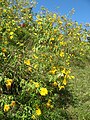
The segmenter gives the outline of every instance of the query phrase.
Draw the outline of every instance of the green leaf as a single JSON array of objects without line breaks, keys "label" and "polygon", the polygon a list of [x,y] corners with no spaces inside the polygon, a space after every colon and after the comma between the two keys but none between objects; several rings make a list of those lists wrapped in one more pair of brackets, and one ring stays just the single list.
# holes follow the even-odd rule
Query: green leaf
[{"label": "green leaf", "polygon": [[0,76],[0,83],[2,80],[2,76]]}]

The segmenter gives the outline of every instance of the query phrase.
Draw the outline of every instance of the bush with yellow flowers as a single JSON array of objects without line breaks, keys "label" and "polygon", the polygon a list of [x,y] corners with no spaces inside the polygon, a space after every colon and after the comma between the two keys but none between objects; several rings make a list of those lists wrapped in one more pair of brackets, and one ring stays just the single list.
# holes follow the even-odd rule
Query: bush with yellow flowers
[{"label": "bush with yellow flowers", "polygon": [[[79,65],[81,61],[85,58],[86,50],[87,43],[85,42],[87,33],[82,27],[82,25],[78,25],[78,23],[70,20],[64,16],[60,16],[54,13],[49,13],[46,9],[42,8],[41,13],[39,13],[35,16],[31,13],[29,8],[25,7],[28,3],[27,4],[17,0],[16,3],[10,2],[7,0],[1,0],[0,3],[0,118],[4,120],[24,120],[37,119],[35,120],[51,119],[50,114],[54,116],[55,109],[60,107],[60,117],[57,112],[58,119],[66,119],[65,107],[71,103],[72,101],[70,97],[71,95],[69,90],[68,92],[68,85],[74,77],[72,74],[71,65]],[[62,114],[65,115],[62,118]]]}]

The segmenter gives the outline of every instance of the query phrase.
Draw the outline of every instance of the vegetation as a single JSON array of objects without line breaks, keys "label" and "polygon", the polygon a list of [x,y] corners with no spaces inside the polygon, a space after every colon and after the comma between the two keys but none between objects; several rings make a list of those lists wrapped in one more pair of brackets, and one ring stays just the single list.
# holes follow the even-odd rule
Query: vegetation
[{"label": "vegetation", "polygon": [[7,0],[0,0],[0,119],[7,120],[29,120],[33,119],[40,120],[68,120],[72,119],[75,120],[89,120],[89,110],[90,106],[89,95],[89,81],[90,67],[89,63],[90,57],[90,43],[86,42],[86,38],[89,32],[76,22],[74,22],[70,19],[65,16],[59,16],[58,14],[50,12],[44,8],[41,9],[41,12],[36,15],[32,15],[30,7],[25,7],[29,3],[23,3],[22,1],[18,2],[18,0],[14,4]]}]

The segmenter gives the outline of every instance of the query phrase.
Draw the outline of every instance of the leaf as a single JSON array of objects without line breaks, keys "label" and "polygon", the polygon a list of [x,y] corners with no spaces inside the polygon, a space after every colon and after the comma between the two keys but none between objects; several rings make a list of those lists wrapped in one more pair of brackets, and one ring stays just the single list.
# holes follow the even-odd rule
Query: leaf
[{"label": "leaf", "polygon": [[0,75],[0,83],[2,81],[2,77]]}]

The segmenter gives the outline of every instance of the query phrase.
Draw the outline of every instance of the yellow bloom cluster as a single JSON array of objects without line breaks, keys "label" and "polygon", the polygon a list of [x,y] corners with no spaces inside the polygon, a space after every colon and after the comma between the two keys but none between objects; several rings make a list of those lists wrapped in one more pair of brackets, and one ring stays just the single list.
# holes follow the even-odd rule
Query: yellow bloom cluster
[{"label": "yellow bloom cluster", "polygon": [[13,100],[9,106],[9,104],[5,104],[4,107],[4,112],[8,112],[10,109],[10,107],[14,107],[16,104],[15,100],[14,102]]},{"label": "yellow bloom cluster", "polygon": [[67,71],[65,67],[61,72],[66,75],[70,74],[71,72],[70,68],[69,71],[68,69]]}]

